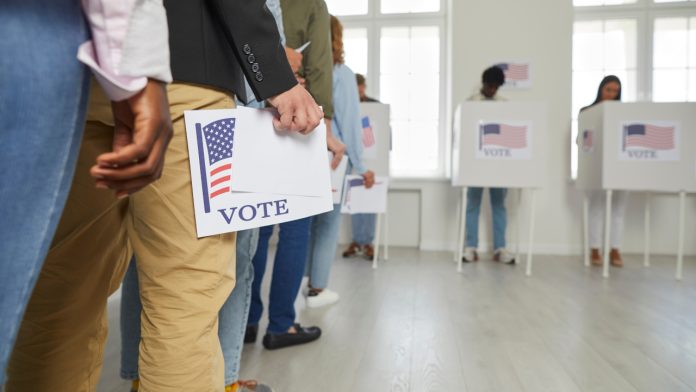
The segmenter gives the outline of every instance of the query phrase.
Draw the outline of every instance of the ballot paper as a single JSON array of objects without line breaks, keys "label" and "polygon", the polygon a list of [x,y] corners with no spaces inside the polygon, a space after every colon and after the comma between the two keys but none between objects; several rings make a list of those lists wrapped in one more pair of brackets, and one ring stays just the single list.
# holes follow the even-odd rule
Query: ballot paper
[{"label": "ballot paper", "polygon": [[[331,185],[333,200],[333,204],[340,204],[341,200],[345,176],[347,171],[348,157],[344,155],[341,160],[337,168],[331,171]],[[333,161],[333,153],[328,152],[328,156],[329,164]]]},{"label": "ballot paper", "polygon": [[347,175],[345,180],[341,211],[345,214],[370,213],[385,213],[387,208],[387,196],[389,177],[376,176],[374,185],[369,189],[365,188],[363,177],[358,175]]},{"label": "ballot paper", "polygon": [[271,111],[246,108],[219,110],[194,110],[185,112],[185,118],[197,234],[201,237],[248,229],[290,221],[326,212],[333,208],[332,201],[330,171],[326,159],[326,133],[323,123],[309,135],[276,131],[273,126],[274,115]]}]

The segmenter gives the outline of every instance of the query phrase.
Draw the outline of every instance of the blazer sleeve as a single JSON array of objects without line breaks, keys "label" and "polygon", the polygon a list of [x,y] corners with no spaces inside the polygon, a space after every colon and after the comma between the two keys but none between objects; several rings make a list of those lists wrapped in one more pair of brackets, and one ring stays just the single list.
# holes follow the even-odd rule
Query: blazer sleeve
[{"label": "blazer sleeve", "polygon": [[332,96],[333,81],[332,77],[333,67],[333,62],[330,31],[330,17],[325,2],[322,0],[316,2],[314,11],[307,28],[307,40],[312,42],[303,54],[303,69],[307,87],[310,92],[318,104],[322,106],[325,118],[329,119],[333,118],[333,101]]},{"label": "blazer sleeve", "polygon": [[245,76],[258,100],[261,101],[284,92],[295,86],[297,82],[287,60],[275,20],[265,4],[265,0],[206,0],[215,15],[220,20],[223,31]]}]

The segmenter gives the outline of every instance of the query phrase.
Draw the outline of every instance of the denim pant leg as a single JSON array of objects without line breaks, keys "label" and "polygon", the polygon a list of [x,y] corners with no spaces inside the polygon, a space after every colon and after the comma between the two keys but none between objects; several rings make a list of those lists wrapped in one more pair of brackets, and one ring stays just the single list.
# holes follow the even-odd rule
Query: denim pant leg
[{"label": "denim pant leg", "polygon": [[139,287],[136,263],[135,257],[133,257],[129,265],[123,280],[121,290],[120,322],[121,344],[121,367],[120,374],[123,379],[130,380],[134,380],[139,378],[138,360],[141,335],[141,323],[140,319],[142,310],[142,305],[140,299]]},{"label": "denim pant leg", "polygon": [[483,190],[483,188],[475,187],[469,187],[467,193],[466,218],[466,246],[477,248],[478,246],[478,233],[480,208]]},{"label": "denim pant leg", "polygon": [[341,204],[335,204],[333,210],[313,217],[312,219],[309,256],[307,266],[309,273],[309,283],[311,287],[321,289],[327,288],[328,284],[331,268],[336,255],[336,250],[338,243],[339,232],[341,219]]},{"label": "denim pant leg", "polygon": [[266,226],[259,229],[258,245],[255,253],[252,259],[254,277],[252,284],[251,302],[249,312],[247,323],[250,326],[258,326],[264,309],[263,302],[261,298],[261,286],[267,265],[268,251],[268,243],[273,231],[274,226]]},{"label": "denim pant leg", "polygon": [[506,188],[490,188],[489,190],[493,222],[493,231],[494,249],[505,248],[506,244],[506,238],[505,240],[507,221],[507,215],[505,201],[507,190]]},{"label": "denim pant leg", "polygon": [[309,236],[311,217],[280,224],[279,241],[274,264],[269,301],[269,320],[268,333],[274,334],[285,333],[295,322],[295,315],[294,302],[299,290],[306,265],[309,245]]},{"label": "denim pant leg", "polygon": [[89,37],[79,2],[64,0],[47,1],[35,0],[3,0],[0,15],[0,72],[0,116],[2,120],[0,166],[0,218],[0,244],[3,254],[0,260],[0,386],[5,383],[7,362],[15,341],[20,323],[56,229],[70,189],[83,130],[89,87],[89,71],[76,59],[77,47]]},{"label": "denim pant leg", "polygon": [[355,214],[351,216],[352,224],[352,231],[353,241],[362,246],[374,243],[376,227],[376,214]]},{"label": "denim pant leg", "polygon": [[251,299],[252,283],[254,277],[252,261],[258,244],[259,228],[237,232],[236,259],[236,284],[230,296],[221,309],[219,315],[219,328],[218,332],[225,361],[225,385],[231,384],[238,380],[243,345]]}]

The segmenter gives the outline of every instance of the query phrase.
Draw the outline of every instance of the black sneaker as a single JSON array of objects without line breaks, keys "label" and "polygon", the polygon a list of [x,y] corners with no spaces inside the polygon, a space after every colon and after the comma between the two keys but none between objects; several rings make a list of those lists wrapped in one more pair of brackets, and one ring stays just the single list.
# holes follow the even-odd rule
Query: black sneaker
[{"label": "black sneaker", "polygon": [[256,325],[248,325],[246,328],[244,339],[244,343],[255,343],[257,339],[258,331],[258,326]]},{"label": "black sneaker", "polygon": [[315,326],[309,327],[303,327],[298,324],[294,324],[296,331],[296,333],[266,334],[263,339],[263,346],[269,350],[273,350],[298,345],[308,343],[317,340],[321,335],[321,329]]}]

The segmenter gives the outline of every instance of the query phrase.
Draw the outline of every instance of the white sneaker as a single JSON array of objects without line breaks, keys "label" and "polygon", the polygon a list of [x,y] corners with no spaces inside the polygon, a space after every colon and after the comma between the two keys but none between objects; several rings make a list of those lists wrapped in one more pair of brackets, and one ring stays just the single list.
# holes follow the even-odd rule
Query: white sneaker
[{"label": "white sneaker", "polygon": [[514,255],[513,255],[504,248],[498,248],[494,253],[494,261],[497,261],[506,264],[515,264],[516,262]]},{"label": "white sneaker", "polygon": [[336,303],[340,298],[339,294],[328,289],[325,289],[316,295],[307,295],[306,300],[306,304],[308,308],[316,308],[330,305]]},{"label": "white sneaker", "polygon": [[471,262],[478,261],[478,255],[476,251],[476,248],[472,247],[466,247],[463,254],[463,262]]}]

